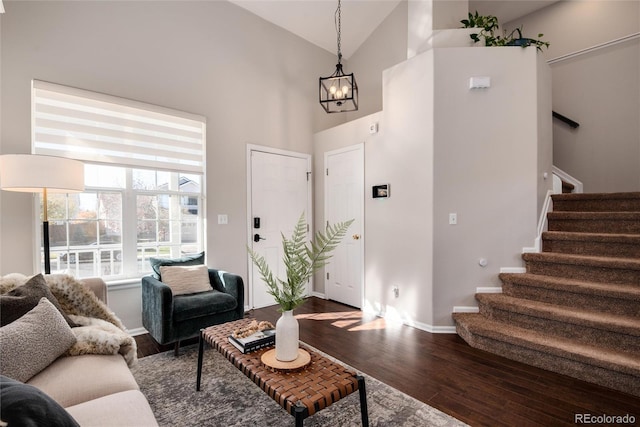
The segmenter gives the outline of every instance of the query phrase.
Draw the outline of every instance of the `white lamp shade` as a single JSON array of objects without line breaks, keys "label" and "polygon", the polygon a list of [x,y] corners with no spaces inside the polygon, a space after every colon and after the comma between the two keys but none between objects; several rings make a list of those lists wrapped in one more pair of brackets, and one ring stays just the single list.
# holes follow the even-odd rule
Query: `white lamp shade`
[{"label": "white lamp shade", "polygon": [[44,188],[50,193],[67,193],[84,191],[84,164],[76,160],[53,156],[22,154],[6,154],[0,156],[0,186],[3,190],[21,192],[42,192]]}]

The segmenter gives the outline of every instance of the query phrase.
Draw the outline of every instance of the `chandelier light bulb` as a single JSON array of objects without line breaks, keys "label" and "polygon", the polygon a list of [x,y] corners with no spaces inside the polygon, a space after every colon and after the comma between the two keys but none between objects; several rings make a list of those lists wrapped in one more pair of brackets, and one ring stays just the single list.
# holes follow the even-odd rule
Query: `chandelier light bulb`
[{"label": "chandelier light bulb", "polygon": [[343,96],[343,92],[341,90],[337,90],[335,96],[338,98],[342,98]]},{"label": "chandelier light bulb", "polygon": [[343,96],[347,96],[349,91],[349,87],[346,85],[345,84],[342,88],[342,93],[345,95]]},{"label": "chandelier light bulb", "polygon": [[335,86],[331,86],[329,91],[330,91],[331,94],[335,94],[336,92],[336,88]]}]

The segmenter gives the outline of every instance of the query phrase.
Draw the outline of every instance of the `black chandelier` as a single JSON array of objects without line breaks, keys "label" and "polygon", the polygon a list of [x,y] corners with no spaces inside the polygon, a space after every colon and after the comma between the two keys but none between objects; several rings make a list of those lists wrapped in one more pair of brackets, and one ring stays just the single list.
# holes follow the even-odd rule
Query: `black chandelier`
[{"label": "black chandelier", "polygon": [[358,111],[358,90],[354,75],[353,73],[349,74],[344,73],[341,62],[342,57],[341,50],[341,0],[338,0],[338,7],[335,14],[335,19],[337,34],[337,51],[338,61],[335,72],[331,76],[319,78],[319,102],[327,113],[335,113],[353,111]]}]

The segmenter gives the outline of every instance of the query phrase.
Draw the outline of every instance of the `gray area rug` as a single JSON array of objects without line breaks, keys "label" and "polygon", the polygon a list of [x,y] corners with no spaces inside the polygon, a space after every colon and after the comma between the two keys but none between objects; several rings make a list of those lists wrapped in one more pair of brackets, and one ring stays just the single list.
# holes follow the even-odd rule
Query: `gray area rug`
[{"label": "gray area rug", "polygon": [[[160,425],[167,426],[294,426],[294,418],[283,409],[256,385],[216,351],[207,346],[204,357],[201,392],[195,392],[197,361],[197,345],[182,348],[180,355],[176,358],[171,351],[142,358],[132,370],[141,390],[145,394]],[[403,393],[365,374],[370,426],[404,426],[408,427],[439,426],[465,426],[462,422]],[[303,421],[305,426],[361,426],[359,396],[356,392]]]}]

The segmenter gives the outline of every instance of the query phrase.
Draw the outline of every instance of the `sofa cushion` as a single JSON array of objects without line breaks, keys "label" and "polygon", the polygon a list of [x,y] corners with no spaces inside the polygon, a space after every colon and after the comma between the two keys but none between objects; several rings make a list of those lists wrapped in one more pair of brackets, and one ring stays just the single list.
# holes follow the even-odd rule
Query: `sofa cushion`
[{"label": "sofa cushion", "polygon": [[47,284],[42,274],[37,274],[31,278],[25,283],[0,296],[0,326],[4,326],[16,320],[21,317],[36,306],[43,297],[47,298],[56,308],[61,314],[69,326],[73,327],[77,326],[63,311],[57,299],[52,293]]},{"label": "sofa cushion", "polygon": [[130,390],[109,395],[76,405],[67,408],[67,411],[82,425],[89,425],[93,427],[134,426],[158,426],[157,422],[144,395],[139,390]]},{"label": "sofa cushion", "polygon": [[65,408],[74,405],[111,394],[128,390],[139,390],[138,386],[122,355],[82,355],[60,358],[27,382],[45,392]]},{"label": "sofa cushion", "polygon": [[3,421],[7,423],[9,427],[13,426],[30,427],[50,426],[69,427],[79,427],[78,422],[62,407],[56,402],[40,390],[35,387],[11,379],[4,376],[0,376],[0,413]]},{"label": "sofa cushion", "polygon": [[174,320],[178,322],[190,319],[219,313],[234,310],[237,306],[237,301],[232,295],[215,290],[194,294],[182,295],[174,297],[174,310],[173,312]]},{"label": "sofa cushion", "polygon": [[171,288],[173,295],[189,294],[213,290],[209,281],[208,269],[206,265],[195,265],[193,266],[160,266],[162,281]]},{"label": "sofa cushion", "polygon": [[204,264],[205,252],[202,252],[197,254],[184,256],[184,257],[175,259],[151,257],[149,261],[153,271],[153,277],[159,280],[162,280],[160,270],[160,266],[176,266],[197,265]]},{"label": "sofa cushion", "polygon": [[42,298],[36,307],[31,310],[19,319],[7,325],[0,328],[0,373],[17,380],[25,382],[48,366],[76,342],[75,336],[61,314],[47,298]]}]

